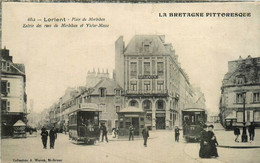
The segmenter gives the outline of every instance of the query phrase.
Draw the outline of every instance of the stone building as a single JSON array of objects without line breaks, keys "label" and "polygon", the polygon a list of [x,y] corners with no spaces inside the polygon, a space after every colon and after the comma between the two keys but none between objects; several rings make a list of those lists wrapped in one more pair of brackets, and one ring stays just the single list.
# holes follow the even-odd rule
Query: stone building
[{"label": "stone building", "polygon": [[222,82],[220,104],[220,120],[224,126],[231,125],[236,126],[242,126],[243,118],[243,100],[245,96],[245,120],[248,125],[250,122],[254,122],[258,125],[260,125],[260,57],[254,58],[250,56],[242,60],[241,56],[238,60],[230,61],[228,63],[228,72],[226,73]]},{"label": "stone building", "polygon": [[112,131],[112,128],[117,127],[117,112],[122,108],[123,100],[123,89],[119,86],[115,80],[110,78],[108,71],[104,72],[100,72],[98,68],[98,71],[93,70],[92,72],[88,71],[86,81],[86,85],[81,87],[73,88],[71,87],[66,90],[64,95],[55,103],[49,108],[49,112],[50,122],[58,127],[56,128],[61,128],[68,123],[68,115],[75,110],[83,107],[89,105],[94,104],[98,105],[99,110],[102,111],[99,118],[101,122],[105,122],[110,132]]},{"label": "stone building", "polygon": [[181,67],[178,61],[178,55],[175,54],[172,44],[165,43],[165,36],[157,35],[135,35],[130,41],[126,47],[122,36],[118,38],[115,44],[115,76],[116,80],[125,91],[125,107],[131,106],[132,107],[142,108],[146,113],[145,125],[155,129],[162,129],[171,128],[175,125],[181,125],[181,110],[184,109],[186,104],[192,102],[193,96],[193,92],[187,75]]},{"label": "stone building", "polygon": [[27,116],[27,109],[26,104],[27,100],[26,89],[26,79],[25,68],[24,64],[13,63],[13,58],[9,54],[9,50],[5,48],[1,50],[1,114],[2,137],[3,136],[11,136],[12,134],[12,130],[13,124],[15,124],[18,120],[22,120],[25,123],[27,123],[26,114]]}]

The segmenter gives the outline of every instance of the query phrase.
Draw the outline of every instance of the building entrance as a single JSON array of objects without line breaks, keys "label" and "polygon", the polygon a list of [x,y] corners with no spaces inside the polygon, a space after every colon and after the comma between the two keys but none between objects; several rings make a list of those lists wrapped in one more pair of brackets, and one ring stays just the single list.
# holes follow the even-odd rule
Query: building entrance
[{"label": "building entrance", "polygon": [[156,129],[165,129],[165,117],[157,117],[156,120]]},{"label": "building entrance", "polygon": [[139,116],[138,118],[134,118],[133,116],[132,120],[132,124],[135,130],[134,131],[134,135],[139,135]]}]

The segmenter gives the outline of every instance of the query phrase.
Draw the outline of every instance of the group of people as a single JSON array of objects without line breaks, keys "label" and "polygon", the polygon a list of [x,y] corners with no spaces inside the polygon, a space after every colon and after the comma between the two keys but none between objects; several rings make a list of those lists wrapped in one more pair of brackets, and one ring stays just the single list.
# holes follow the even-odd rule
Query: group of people
[{"label": "group of people", "polygon": [[203,130],[201,131],[200,140],[200,144],[199,157],[204,158],[219,157],[216,146],[218,145],[218,143],[215,135],[213,131],[214,126],[212,125],[207,126],[205,123],[203,126]]},{"label": "group of people", "polygon": [[[252,121],[248,128],[248,130],[250,141],[254,141],[255,131],[255,127],[253,122]],[[239,142],[238,137],[239,139],[239,135],[242,133],[240,133],[240,129],[236,126],[234,130],[234,134],[236,137],[235,138],[235,142]]]},{"label": "group of people", "polygon": [[50,149],[54,149],[55,140],[57,139],[57,133],[54,127],[53,126],[49,132],[48,132],[46,128],[44,126],[41,130],[41,137],[43,145],[43,148],[46,149],[47,149],[47,145],[48,135],[50,139]]}]

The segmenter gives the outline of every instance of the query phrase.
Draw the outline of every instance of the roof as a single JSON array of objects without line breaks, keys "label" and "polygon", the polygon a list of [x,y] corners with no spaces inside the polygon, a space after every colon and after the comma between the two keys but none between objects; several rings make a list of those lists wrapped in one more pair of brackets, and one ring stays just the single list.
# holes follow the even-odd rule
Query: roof
[{"label": "roof", "polygon": [[26,126],[26,125],[23,121],[19,120],[12,126]]},{"label": "roof", "polygon": [[132,113],[141,112],[145,112],[140,108],[135,107],[131,106],[129,106],[119,111],[121,113]]},{"label": "roof", "polygon": [[90,94],[95,95],[99,95],[99,88],[106,88],[107,93],[106,91],[106,93],[107,95],[111,95],[115,94],[115,89],[122,90],[124,89],[115,81],[115,80],[107,78],[105,78],[101,80],[100,81],[94,88],[94,91]]},{"label": "roof", "polygon": [[169,44],[164,44],[164,36],[156,35],[137,35],[133,37],[128,44],[125,51],[125,54],[135,55],[139,55],[139,53],[144,52],[143,49],[144,45],[147,44],[149,45],[149,51],[145,53],[147,53],[157,55],[165,54],[165,53],[169,52],[169,48],[164,47],[167,46],[169,46]]}]

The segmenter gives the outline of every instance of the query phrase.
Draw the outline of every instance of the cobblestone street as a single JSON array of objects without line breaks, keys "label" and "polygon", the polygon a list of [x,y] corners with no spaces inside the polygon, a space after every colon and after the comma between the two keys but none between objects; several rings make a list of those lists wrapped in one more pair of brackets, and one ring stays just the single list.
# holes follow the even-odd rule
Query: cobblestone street
[{"label": "cobblestone street", "polygon": [[[101,142],[94,145],[88,145],[76,144],[69,140],[67,135],[59,134],[55,144],[55,149],[42,149],[41,139],[39,135],[33,137],[29,137],[25,139],[2,139],[2,163],[21,162],[57,162],[72,163],[76,162],[83,163],[86,159],[93,163],[98,162],[121,162],[127,163],[134,162],[148,162],[152,163],[159,162],[195,162],[228,162],[232,163],[257,162],[260,160],[260,148],[245,149],[223,148],[218,147],[218,150],[220,157],[216,159],[201,159],[198,157],[199,145],[198,143],[187,143],[182,140],[178,143],[174,142],[174,131],[151,131],[150,134],[151,139],[148,140],[148,147],[143,147],[143,141],[139,139],[134,141],[110,141],[106,143]],[[216,131],[216,135],[230,135],[230,132],[222,130],[220,131]],[[257,129],[257,134],[260,132]],[[220,143],[222,140],[218,139]]]}]

